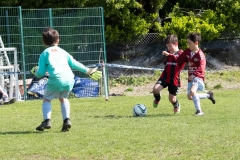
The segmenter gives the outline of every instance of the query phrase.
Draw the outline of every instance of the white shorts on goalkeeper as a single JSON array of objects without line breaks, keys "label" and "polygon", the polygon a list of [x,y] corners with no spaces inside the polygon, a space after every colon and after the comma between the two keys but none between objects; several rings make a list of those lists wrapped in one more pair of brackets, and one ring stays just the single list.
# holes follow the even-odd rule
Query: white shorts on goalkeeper
[{"label": "white shorts on goalkeeper", "polygon": [[65,90],[63,91],[59,91],[45,90],[45,93],[43,97],[48,100],[51,101],[51,100],[56,98],[59,99],[60,97],[60,99],[64,98],[68,98],[68,96],[70,92],[70,91]]}]

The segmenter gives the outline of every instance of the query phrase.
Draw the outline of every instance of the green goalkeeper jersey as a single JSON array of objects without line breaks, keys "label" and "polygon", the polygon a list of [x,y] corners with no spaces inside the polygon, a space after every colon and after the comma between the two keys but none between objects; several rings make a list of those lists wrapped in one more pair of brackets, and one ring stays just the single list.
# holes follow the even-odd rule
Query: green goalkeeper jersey
[{"label": "green goalkeeper jersey", "polygon": [[67,52],[61,48],[57,46],[51,46],[43,51],[40,55],[40,57],[38,63],[39,68],[38,69],[35,74],[38,78],[44,77],[47,71],[49,75],[49,78],[47,84],[47,90],[61,91],[66,90],[71,91],[73,87],[74,83],[74,75],[71,69],[75,69],[81,72],[86,73],[87,73],[88,69],[87,67],[86,67],[82,64],[78,62]]}]

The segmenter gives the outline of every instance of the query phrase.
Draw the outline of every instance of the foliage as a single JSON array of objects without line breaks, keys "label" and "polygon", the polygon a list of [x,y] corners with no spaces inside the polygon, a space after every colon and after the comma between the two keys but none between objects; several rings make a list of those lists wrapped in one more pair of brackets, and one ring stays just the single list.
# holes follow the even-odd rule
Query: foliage
[{"label": "foliage", "polygon": [[204,12],[204,14],[200,16],[196,16],[193,12],[190,11],[188,16],[185,15],[179,11],[180,7],[179,9],[178,3],[175,7],[175,8],[171,14],[170,13],[171,21],[172,22],[166,22],[164,26],[160,29],[160,35],[161,37],[165,37],[169,34],[177,34],[179,39],[179,43],[182,48],[186,48],[186,35],[190,32],[197,32],[201,33],[203,42],[204,41],[210,41],[215,39],[219,37],[221,32],[225,29],[224,28],[221,23],[217,23],[219,22],[217,21],[213,23],[213,20],[216,20],[217,18],[218,17],[214,16],[214,12],[209,10],[209,11]]},{"label": "foliage", "polygon": [[239,0],[221,0],[216,2],[216,9],[217,17],[219,17],[224,25],[228,31],[236,30],[240,31],[240,17],[239,19],[240,11],[240,4]]},{"label": "foliage", "polygon": [[[194,30],[201,31],[205,40],[210,40],[214,38],[218,38],[221,32],[225,30],[232,32],[236,30],[240,32],[240,20],[239,16],[240,12],[240,4],[239,0],[173,0],[169,1],[165,0],[124,0],[120,1],[112,0],[85,0],[77,1],[79,0],[64,1],[54,0],[50,1],[42,0],[37,1],[31,0],[27,1],[21,0],[2,0],[0,3],[1,6],[22,6],[22,8],[68,8],[91,7],[98,7],[100,6],[104,8],[105,20],[106,39],[108,44],[115,42],[127,42],[135,38],[146,34],[150,32],[155,32],[159,33],[163,31],[162,36],[173,32],[180,34],[181,38],[185,37],[187,32]],[[169,29],[169,25],[174,23],[176,23],[173,29]],[[195,27],[190,23],[196,23],[201,25]],[[176,5],[179,10],[180,11],[176,12]],[[179,28],[175,27],[179,23]]]},{"label": "foliage", "polygon": [[160,12],[163,13],[163,16],[168,17],[171,12],[175,9],[176,9],[176,4],[180,5],[179,6],[179,12],[177,12],[178,16],[182,15],[189,16],[189,13],[192,12],[196,15],[201,16],[202,20],[206,18],[205,13],[210,11],[212,12],[214,16],[211,16],[212,20],[211,18],[209,22],[211,24],[217,25],[221,24],[224,28],[224,31],[230,33],[228,32],[232,32],[232,36],[239,36],[238,33],[240,30],[240,21],[239,17],[240,11],[240,4],[239,0],[220,0],[222,1],[216,0],[170,0],[172,1],[168,1],[164,7]]},{"label": "foliage", "polygon": [[93,1],[89,1],[84,5],[87,6],[94,6],[92,5],[98,6],[102,5],[104,9],[106,30],[106,39],[108,43],[116,42],[126,42],[131,40],[136,37],[144,35],[148,33],[150,28],[154,26],[154,25],[153,21],[159,16],[155,13],[148,13],[143,9],[143,5],[135,0],[129,0],[119,1],[109,0],[107,1],[98,1],[100,2],[96,3]]},{"label": "foliage", "polygon": [[65,1],[53,0],[49,1],[45,0],[37,0],[39,1],[31,0],[26,1],[24,0],[1,0],[0,5],[3,6],[21,6],[23,8],[56,8],[72,8],[83,7],[87,0],[80,0],[82,1],[75,0]]}]

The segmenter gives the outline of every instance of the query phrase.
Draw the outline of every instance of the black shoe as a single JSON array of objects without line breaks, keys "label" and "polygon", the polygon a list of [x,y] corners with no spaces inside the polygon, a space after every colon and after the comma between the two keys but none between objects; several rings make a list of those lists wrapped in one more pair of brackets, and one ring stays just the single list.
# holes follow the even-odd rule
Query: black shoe
[{"label": "black shoe", "polygon": [[43,121],[36,129],[36,130],[40,131],[44,131],[44,129],[50,129],[51,127],[51,120],[49,119],[47,119]]},{"label": "black shoe", "polygon": [[215,104],[214,93],[211,91],[210,91],[207,93],[211,96],[207,99],[210,99],[211,100],[213,104]]},{"label": "black shoe", "polygon": [[201,110],[197,110],[195,113],[196,116],[203,116],[204,114]]},{"label": "black shoe", "polygon": [[62,130],[60,131],[65,132],[69,131],[70,127],[71,129],[71,123],[69,118],[66,118],[63,122]]},{"label": "black shoe", "polygon": [[6,105],[15,103],[16,99],[14,97],[13,99],[9,99],[3,102],[3,105]]}]

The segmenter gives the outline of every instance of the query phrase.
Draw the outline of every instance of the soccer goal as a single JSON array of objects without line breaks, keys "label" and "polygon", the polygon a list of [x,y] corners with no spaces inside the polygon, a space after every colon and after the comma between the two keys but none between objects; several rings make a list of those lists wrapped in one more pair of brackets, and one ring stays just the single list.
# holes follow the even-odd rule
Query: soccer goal
[{"label": "soccer goal", "polygon": [[[5,48],[2,39],[0,35],[0,86],[7,91],[8,95],[10,99],[15,98],[16,98],[17,101],[21,100],[21,97],[19,93],[18,77],[17,70],[18,72],[17,59],[17,49],[13,47],[11,47]],[[10,56],[13,60],[13,64],[10,62],[9,57]]]}]

